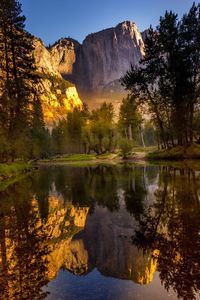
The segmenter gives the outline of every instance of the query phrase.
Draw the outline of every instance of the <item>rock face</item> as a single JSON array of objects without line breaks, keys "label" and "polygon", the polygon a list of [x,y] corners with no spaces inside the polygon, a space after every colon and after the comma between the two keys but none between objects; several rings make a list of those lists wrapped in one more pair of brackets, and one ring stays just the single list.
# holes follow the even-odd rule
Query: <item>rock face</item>
[{"label": "rock face", "polygon": [[58,60],[49,52],[41,41],[35,38],[34,43],[35,48],[34,53],[37,71],[40,77],[39,82],[37,86],[38,93],[40,97],[44,116],[44,120],[47,127],[51,130],[55,124],[62,118],[66,117],[67,112],[71,110],[75,107],[82,108],[82,102],[79,96],[75,86],[71,83],[63,79],[60,73],[60,69],[58,65]]},{"label": "rock face", "polygon": [[93,34],[88,35],[81,45],[71,39],[63,39],[53,45],[50,50],[52,56],[54,61],[58,66],[57,68],[64,77],[69,79],[72,78],[80,91],[103,91],[120,90],[121,88],[119,80],[126,72],[130,67],[130,65],[137,65],[142,57],[144,56],[144,45],[142,36],[135,23],[129,21],[125,21],[114,28],[110,28]]},{"label": "rock face", "polygon": [[125,21],[114,28],[107,29],[97,33],[89,35],[84,41],[79,54],[77,62],[75,66],[75,73],[78,87],[82,90],[86,89],[93,90],[101,90],[106,88],[110,89],[119,84],[118,81],[126,72],[130,68],[130,64],[137,65],[144,54],[144,44],[140,33],[137,28],[136,24],[129,21]]},{"label": "rock face", "polygon": [[57,69],[61,75],[65,78],[65,77],[74,79],[73,78],[73,74],[74,64],[75,63],[77,59],[77,55],[81,45],[76,41],[72,39],[68,38],[63,38],[65,39],[61,39],[57,42],[50,48],[50,52],[51,56],[53,59]]},{"label": "rock face", "polygon": [[[82,45],[70,38],[63,38],[47,49],[41,41],[37,39],[34,40],[35,49],[34,54],[38,73],[42,76],[38,86],[38,90],[41,97],[42,106],[46,125],[50,129],[61,119],[66,116],[67,112],[75,107],[82,107],[82,102],[77,92],[76,87],[90,107],[94,109],[95,103],[100,104],[104,94],[108,99],[108,94],[113,95],[116,101],[118,95],[120,104],[122,96],[119,92],[124,92],[119,80],[127,71],[130,68],[131,64],[136,66],[144,55],[144,45],[143,38],[145,38],[146,32],[140,33],[135,23],[129,21],[125,21],[112,28],[88,35]],[[91,104],[87,101],[92,98]],[[119,103],[115,103],[116,108]]]},{"label": "rock face", "polygon": [[42,74],[47,74],[56,76],[60,77],[60,73],[59,73],[57,65],[54,57],[52,57],[50,53],[44,45],[42,41],[39,39],[35,38],[34,41],[34,56],[37,69],[38,72]]}]

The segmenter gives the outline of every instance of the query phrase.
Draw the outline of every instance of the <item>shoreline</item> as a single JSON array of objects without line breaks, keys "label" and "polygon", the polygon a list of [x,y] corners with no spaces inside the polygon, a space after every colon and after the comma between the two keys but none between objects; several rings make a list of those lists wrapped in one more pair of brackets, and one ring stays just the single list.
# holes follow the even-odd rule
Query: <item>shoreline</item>
[{"label": "shoreline", "polygon": [[1,183],[14,178],[30,172],[34,169],[32,164],[30,163],[19,162],[16,162],[12,163],[0,163],[0,183]]},{"label": "shoreline", "polygon": [[140,153],[135,152],[135,157],[132,157],[127,159],[123,159],[119,156],[111,159],[103,159],[97,158],[99,159],[81,160],[70,160],[52,159],[43,161],[43,160],[38,161],[35,165],[38,167],[53,166],[74,166],[74,167],[78,166],[82,167],[86,166],[90,166],[103,164],[108,165],[127,164],[131,164],[161,166],[167,166],[175,168],[188,168],[196,170],[200,170],[200,159],[161,159],[163,158],[157,159],[152,159],[148,157],[148,153],[144,152],[138,152]]},{"label": "shoreline", "polygon": [[171,149],[157,150],[151,151],[154,149],[150,148],[143,149],[139,148],[133,149],[133,154],[126,159],[122,158],[119,153],[108,153],[100,155],[92,154],[74,154],[59,156],[27,163],[22,161],[11,163],[0,163],[0,183],[1,183],[32,171],[36,168],[41,166],[58,165],[78,165],[85,166],[83,165],[106,164],[121,164],[130,163],[154,165],[174,165],[178,167],[188,167],[196,169],[196,168],[200,169],[200,145],[195,144],[189,147],[176,147]]}]

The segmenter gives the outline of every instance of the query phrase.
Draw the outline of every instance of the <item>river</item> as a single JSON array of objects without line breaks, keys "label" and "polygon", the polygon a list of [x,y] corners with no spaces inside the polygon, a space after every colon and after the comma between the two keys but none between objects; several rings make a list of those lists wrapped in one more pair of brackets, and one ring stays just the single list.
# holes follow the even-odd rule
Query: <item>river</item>
[{"label": "river", "polygon": [[168,165],[162,166],[144,164],[140,165],[127,163],[114,165],[106,164],[43,166],[37,171],[23,177],[11,185],[0,189],[0,300],[19,300],[23,299],[76,300],[97,299],[110,300],[131,300],[182,299],[186,300],[199,299],[200,283],[200,172],[186,167],[181,168]]}]

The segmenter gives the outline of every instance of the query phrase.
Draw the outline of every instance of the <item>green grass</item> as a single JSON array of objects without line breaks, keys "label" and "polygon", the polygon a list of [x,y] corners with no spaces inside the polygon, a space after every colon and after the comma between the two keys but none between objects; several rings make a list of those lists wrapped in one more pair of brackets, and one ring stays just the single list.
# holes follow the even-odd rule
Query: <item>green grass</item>
[{"label": "green grass", "polygon": [[95,154],[75,154],[73,155],[67,155],[59,157],[56,157],[51,160],[54,161],[60,161],[64,162],[73,161],[86,161],[95,160],[96,158]]},{"label": "green grass", "polygon": [[112,160],[118,158],[120,156],[119,153],[106,153],[104,154],[98,155],[97,154],[96,159],[103,160]]},{"label": "green grass", "polygon": [[118,154],[106,153],[101,155],[97,155],[94,153],[92,154],[77,154],[65,155],[54,157],[48,160],[48,159],[41,160],[40,162],[44,163],[59,162],[84,162],[93,161],[108,160],[112,160],[118,157]]},{"label": "green grass", "polygon": [[143,152],[147,153],[156,151],[157,150],[157,146],[146,146],[148,147],[143,148],[145,147],[133,147],[133,152],[136,152],[134,153],[139,152]]},{"label": "green grass", "polygon": [[31,170],[32,168],[31,164],[20,162],[16,162],[8,164],[4,163],[0,163],[0,180],[3,180],[11,178],[15,176],[17,176],[27,172]]},{"label": "green grass", "polygon": [[195,144],[189,147],[178,146],[171,149],[158,150],[147,154],[147,158],[151,159],[152,160],[158,160],[156,159],[162,160],[166,160],[164,159],[171,160],[175,160],[194,159],[200,159],[200,145]]}]

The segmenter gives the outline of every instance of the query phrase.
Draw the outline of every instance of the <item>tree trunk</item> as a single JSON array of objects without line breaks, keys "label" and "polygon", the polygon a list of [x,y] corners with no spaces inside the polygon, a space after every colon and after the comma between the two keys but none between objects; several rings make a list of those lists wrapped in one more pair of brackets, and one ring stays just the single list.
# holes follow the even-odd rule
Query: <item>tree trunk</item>
[{"label": "tree trunk", "polygon": [[130,142],[131,141],[133,140],[132,129],[131,123],[128,128],[129,138]]},{"label": "tree trunk", "polygon": [[144,143],[144,138],[142,128],[139,129],[142,143],[143,148],[146,148],[145,141]]}]

